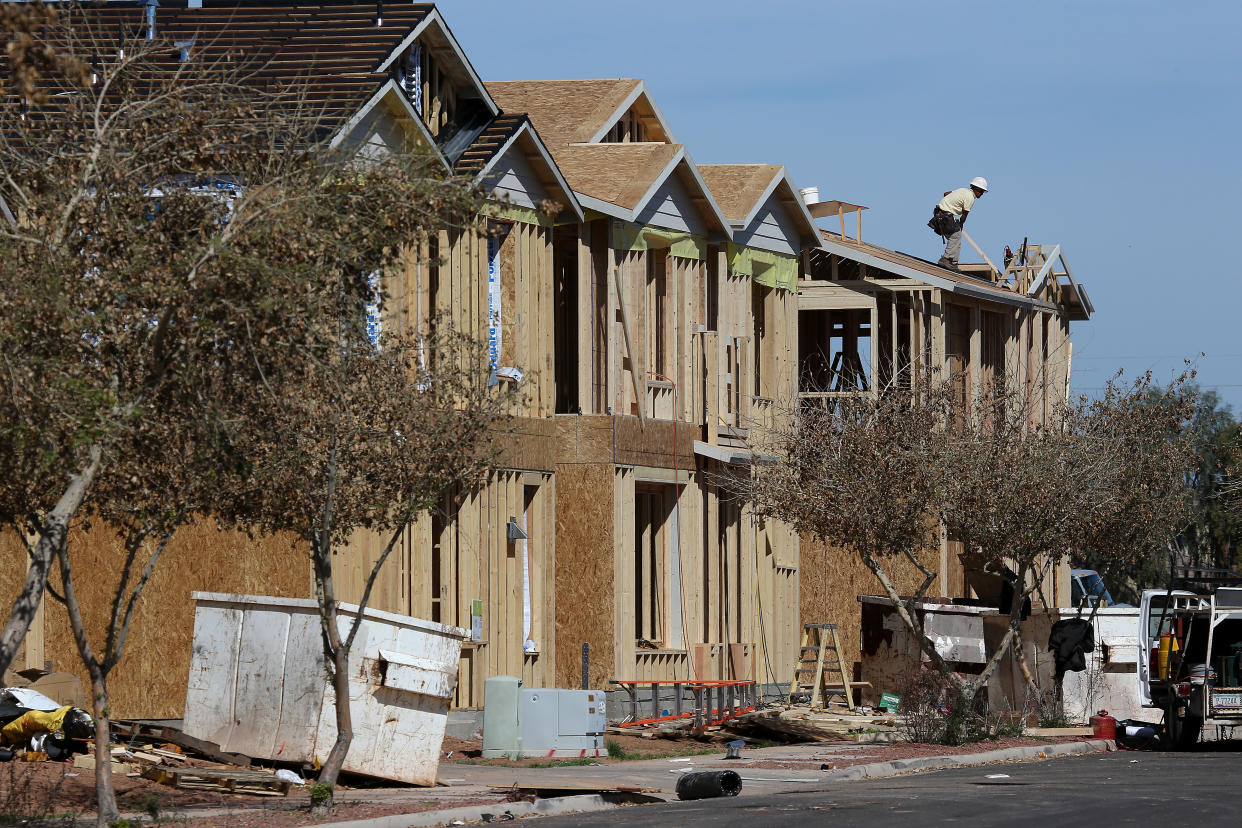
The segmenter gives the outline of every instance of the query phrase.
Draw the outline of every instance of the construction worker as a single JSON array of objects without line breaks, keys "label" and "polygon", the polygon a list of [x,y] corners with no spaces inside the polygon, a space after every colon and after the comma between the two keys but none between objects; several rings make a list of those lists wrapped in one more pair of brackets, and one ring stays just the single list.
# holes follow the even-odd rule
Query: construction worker
[{"label": "construction worker", "polygon": [[946,245],[944,253],[937,263],[941,267],[957,271],[960,254],[963,226],[976,199],[988,191],[986,179],[977,176],[971,181],[969,186],[945,192],[943,198],[934,209],[933,216],[928,225],[945,240]]}]

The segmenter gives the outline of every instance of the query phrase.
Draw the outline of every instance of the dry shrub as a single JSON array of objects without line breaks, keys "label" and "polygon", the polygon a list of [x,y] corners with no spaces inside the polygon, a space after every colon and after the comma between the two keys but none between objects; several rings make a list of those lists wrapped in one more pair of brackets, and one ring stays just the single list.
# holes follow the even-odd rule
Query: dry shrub
[{"label": "dry shrub", "polygon": [[57,805],[65,782],[64,773],[69,766],[60,766],[61,774],[56,776],[46,772],[48,766],[36,767],[30,763],[14,760],[0,765],[0,824],[14,824],[26,826],[72,826],[76,824],[76,814],[66,811]]},{"label": "dry shrub", "polygon": [[949,745],[963,744],[994,736],[989,724],[983,692],[970,699],[962,692],[960,683],[948,674],[929,667],[923,667],[909,675],[900,687],[902,727],[908,742]]}]

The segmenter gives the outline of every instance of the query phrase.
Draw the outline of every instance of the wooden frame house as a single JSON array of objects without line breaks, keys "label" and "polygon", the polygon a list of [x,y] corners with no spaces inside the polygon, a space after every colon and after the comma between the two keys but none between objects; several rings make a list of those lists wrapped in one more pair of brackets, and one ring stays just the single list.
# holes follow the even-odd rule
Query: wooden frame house
[{"label": "wooden frame house", "polygon": [[[816,244],[815,228],[781,168],[746,169],[742,178],[721,173],[712,185],[674,135],[643,82],[631,79],[488,83],[500,105],[528,112],[587,213],[578,227],[558,227],[557,255],[577,266],[557,267],[558,289],[578,313],[558,320],[558,387],[566,388],[558,411],[557,590],[558,686],[576,686],[581,679],[581,646],[586,645],[589,682],[737,679],[779,682],[797,644],[797,538],[784,527],[758,524],[744,507],[721,496],[716,477],[747,462],[746,431],[767,395],[793,393],[795,368],[793,294],[802,250]],[[577,348],[562,352],[560,343],[573,341]]]},{"label": "wooden frame house", "polygon": [[[962,272],[950,271],[928,261],[861,241],[861,217],[855,238],[846,237],[843,213],[867,208],[835,201],[809,205],[811,214],[839,220],[842,233],[822,228],[820,248],[813,250],[798,288],[799,396],[803,404],[830,403],[831,398],[889,388],[914,388],[938,378],[959,381],[965,398],[976,399],[986,384],[1001,380],[1031,396],[1033,417],[1046,424],[1058,401],[1069,398],[1072,360],[1069,323],[1088,320],[1094,309],[1084,287],[1076,281],[1059,246],[1047,249],[1027,244],[1001,272],[990,264],[962,265]],[[841,627],[846,648],[857,653],[860,610],[855,597],[877,591],[872,576],[862,565],[811,538],[803,538],[802,552],[805,568],[801,596],[802,615],[807,622],[831,621]],[[971,599],[990,577],[972,569],[962,544],[942,533],[939,550],[922,562],[939,575],[931,595]],[[1069,606],[1069,568],[1064,564],[1048,576],[1042,593],[1057,606]]]}]

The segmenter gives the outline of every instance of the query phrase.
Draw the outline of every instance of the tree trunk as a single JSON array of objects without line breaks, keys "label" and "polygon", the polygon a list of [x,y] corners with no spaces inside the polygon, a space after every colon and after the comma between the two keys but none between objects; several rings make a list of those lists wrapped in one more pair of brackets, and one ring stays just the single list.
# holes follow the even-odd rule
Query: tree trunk
[{"label": "tree trunk", "polygon": [[[338,647],[333,658],[334,670],[333,681],[337,734],[334,744],[319,774],[318,781],[321,785],[335,786],[353,738],[352,719],[349,697],[348,651]],[[325,807],[331,804],[330,799]]]},{"label": "tree trunk", "polygon": [[1015,659],[1024,678],[1029,688],[1033,690],[1037,693],[1041,692],[1038,684],[1031,672],[1025,655],[1023,639],[1019,633],[1015,633],[1014,639],[1012,647]]},{"label": "tree trunk", "polygon": [[93,707],[92,713],[95,719],[95,789],[97,801],[97,812],[96,825],[100,828],[106,828],[116,822],[119,816],[112,776],[111,764],[110,725],[108,695],[105,675],[93,666],[90,670],[91,676]]},{"label": "tree trunk", "polygon": [[14,603],[8,620],[0,634],[0,674],[8,669],[31,624],[42,599],[52,561],[66,541],[68,527],[87,493],[99,468],[102,451],[95,445],[90,451],[88,465],[71,478],[63,494],[45,521],[20,593]]},{"label": "tree trunk", "polygon": [[326,813],[333,804],[335,785],[352,741],[352,722],[349,693],[349,648],[340,635],[332,565],[330,533],[322,532],[312,539],[312,560],[323,642],[325,666],[331,666],[331,680],[334,691],[337,732],[336,740],[320,771],[317,783],[324,788],[323,798],[316,803],[313,810],[318,816]]}]

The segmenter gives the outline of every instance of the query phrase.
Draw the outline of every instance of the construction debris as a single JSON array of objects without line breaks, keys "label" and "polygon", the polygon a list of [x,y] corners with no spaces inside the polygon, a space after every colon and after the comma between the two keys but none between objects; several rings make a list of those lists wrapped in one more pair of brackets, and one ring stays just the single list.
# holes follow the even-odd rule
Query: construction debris
[{"label": "construction debris", "polygon": [[237,769],[184,768],[154,765],[142,772],[143,777],[172,787],[184,789],[207,789],[252,795],[285,796],[291,787],[290,781],[271,772]]},{"label": "construction debris", "polygon": [[815,742],[830,741],[878,743],[901,741],[903,736],[894,717],[882,717],[851,715],[802,707],[792,707],[757,711],[737,717],[725,723],[724,728],[733,733],[754,739],[787,742]]},{"label": "construction debris", "polygon": [[696,800],[700,799],[737,796],[742,791],[742,777],[734,771],[728,770],[718,771],[711,770],[686,773],[679,777],[676,788],[679,800]]}]

